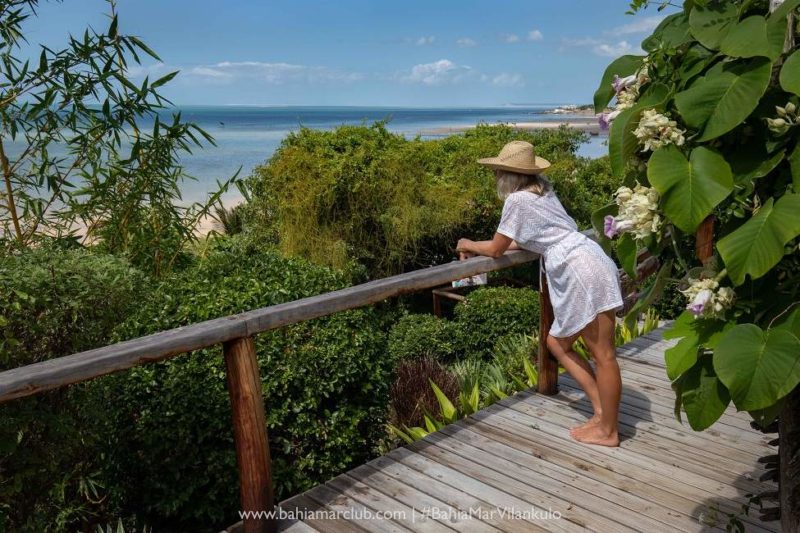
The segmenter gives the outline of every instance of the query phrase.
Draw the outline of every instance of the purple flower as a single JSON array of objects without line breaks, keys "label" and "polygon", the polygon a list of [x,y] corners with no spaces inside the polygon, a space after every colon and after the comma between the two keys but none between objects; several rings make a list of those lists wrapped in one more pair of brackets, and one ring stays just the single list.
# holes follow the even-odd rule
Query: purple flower
[{"label": "purple flower", "polygon": [[618,233],[617,224],[615,218],[611,215],[607,215],[604,219],[604,233],[607,238],[611,239],[615,237]]},{"label": "purple flower", "polygon": [[623,90],[633,85],[637,82],[637,75],[631,75],[621,79],[618,75],[615,75],[613,80],[612,85],[614,89],[617,94]]},{"label": "purple flower", "polygon": [[687,305],[686,309],[693,313],[695,317],[702,315],[704,311],[706,306],[710,300],[713,294],[711,290],[706,289],[699,291],[691,303]]},{"label": "purple flower", "polygon": [[600,127],[602,131],[607,131],[609,128],[611,123],[621,112],[617,110],[610,113],[603,113],[599,115],[598,120]]}]

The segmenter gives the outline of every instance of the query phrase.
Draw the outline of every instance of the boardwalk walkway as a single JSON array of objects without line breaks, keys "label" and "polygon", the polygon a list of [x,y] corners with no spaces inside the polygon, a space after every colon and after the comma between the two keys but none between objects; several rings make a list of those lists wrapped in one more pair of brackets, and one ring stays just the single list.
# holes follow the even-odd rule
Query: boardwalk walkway
[{"label": "boardwalk walkway", "polygon": [[[673,417],[673,394],[664,369],[663,351],[675,342],[662,340],[663,330],[655,330],[618,350],[623,380],[620,448],[614,449],[582,445],[570,439],[567,428],[587,418],[590,406],[568,375],[559,376],[559,395],[548,397],[529,392],[520,393],[444,429],[411,446],[402,447],[280,504],[283,509],[308,511],[303,522],[283,520],[280,528],[290,531],[483,531],[577,531],[585,529],[612,533],[630,531],[724,531],[730,514],[738,514],[748,531],[779,531],[777,522],[761,523],[755,505],[748,516],[741,513],[749,494],[776,489],[775,484],[757,481],[764,470],[757,458],[773,453],[769,437],[750,428],[748,415],[731,409],[706,432],[697,433]],[[331,519],[335,511],[344,512]]]}]

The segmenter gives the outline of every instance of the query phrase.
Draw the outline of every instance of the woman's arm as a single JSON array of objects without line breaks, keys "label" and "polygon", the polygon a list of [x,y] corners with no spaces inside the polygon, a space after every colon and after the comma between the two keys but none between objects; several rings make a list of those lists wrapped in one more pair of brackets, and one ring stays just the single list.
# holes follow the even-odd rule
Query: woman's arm
[{"label": "woman's arm", "polygon": [[496,232],[492,240],[484,241],[474,241],[462,238],[457,243],[456,251],[497,258],[502,256],[507,249],[519,249],[518,245],[509,237]]}]

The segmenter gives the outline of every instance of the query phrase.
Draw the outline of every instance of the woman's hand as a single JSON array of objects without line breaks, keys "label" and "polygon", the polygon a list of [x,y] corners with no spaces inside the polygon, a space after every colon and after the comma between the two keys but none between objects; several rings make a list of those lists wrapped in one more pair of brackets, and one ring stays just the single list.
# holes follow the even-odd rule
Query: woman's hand
[{"label": "woman's hand", "polygon": [[476,254],[470,251],[471,250],[470,246],[472,243],[471,239],[462,238],[457,242],[456,250],[459,254],[459,260],[464,260],[475,256]]}]

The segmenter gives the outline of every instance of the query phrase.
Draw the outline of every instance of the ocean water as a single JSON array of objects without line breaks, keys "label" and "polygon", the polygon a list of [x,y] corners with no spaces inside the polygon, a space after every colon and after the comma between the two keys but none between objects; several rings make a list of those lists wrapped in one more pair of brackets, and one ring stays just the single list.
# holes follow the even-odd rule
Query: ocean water
[{"label": "ocean water", "polygon": [[[545,113],[558,104],[537,106],[511,106],[487,108],[408,108],[382,107],[323,107],[184,106],[163,112],[164,120],[170,120],[173,111],[180,111],[184,120],[194,122],[214,137],[216,145],[205,144],[202,148],[195,148],[191,154],[185,154],[181,160],[187,174],[197,179],[187,179],[181,186],[183,201],[189,203],[202,200],[217,189],[217,181],[224,181],[240,170],[240,178],[249,176],[254,167],[265,162],[273,153],[288,133],[304,126],[314,128],[331,129],[341,125],[371,124],[376,121],[386,120],[388,130],[411,137],[419,135],[426,139],[443,136],[432,131],[437,129],[473,125],[481,122],[490,124],[514,122],[557,121],[573,117],[569,115]],[[580,154],[589,157],[598,157],[606,153],[605,136],[594,136],[580,148]],[[235,187],[222,197],[224,203],[234,203],[242,197]],[[18,142],[9,144],[7,151],[12,159],[25,148]],[[65,155],[63,147],[53,146],[50,155]]]},{"label": "ocean water", "polygon": [[[240,176],[247,176],[254,167],[265,162],[273,153],[287,134],[304,126],[314,128],[331,129],[344,124],[355,125],[387,119],[388,130],[412,137],[420,134],[424,138],[433,138],[429,131],[446,127],[472,125],[481,122],[492,124],[502,122],[559,121],[570,116],[544,113],[555,105],[541,106],[516,106],[485,108],[403,108],[381,107],[295,107],[203,106],[186,106],[180,108],[183,119],[196,123],[215,138],[216,146],[208,145],[183,158],[182,162],[188,174],[196,177],[197,181],[187,181],[182,189],[185,201],[200,200],[216,188],[216,181],[230,177],[241,167]],[[581,148],[580,154],[589,157],[599,157],[606,152],[603,136],[594,136]],[[237,200],[239,191],[231,191],[224,198],[228,201]]]}]

